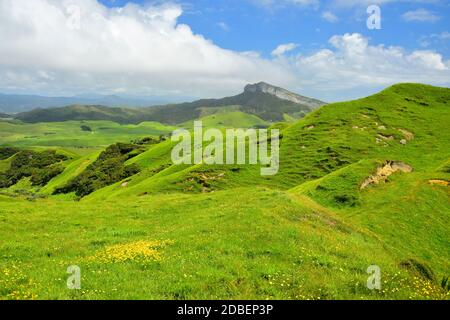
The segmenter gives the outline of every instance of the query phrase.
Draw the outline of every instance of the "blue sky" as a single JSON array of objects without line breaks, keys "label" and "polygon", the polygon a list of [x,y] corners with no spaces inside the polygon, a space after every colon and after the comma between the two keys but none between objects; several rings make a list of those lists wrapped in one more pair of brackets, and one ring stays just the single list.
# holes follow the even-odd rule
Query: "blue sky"
[{"label": "blue sky", "polygon": [[[78,0],[0,0],[0,37],[3,41],[0,51],[0,92],[9,93],[53,95],[100,94],[202,98],[232,95],[240,92],[246,84],[265,81],[305,95],[328,101],[348,100],[372,94],[390,85],[401,82],[417,82],[450,87],[450,0],[188,0],[172,1]],[[381,9],[381,30],[369,30],[366,23],[368,5],[378,3]]]},{"label": "blue sky", "polygon": [[[320,1],[319,7],[313,5],[309,6],[288,3],[280,4],[281,0],[271,4],[263,0],[194,0],[175,2],[182,5],[184,12],[178,22],[188,24],[194,31],[213,41],[221,47],[238,51],[257,51],[265,56],[269,56],[273,49],[281,43],[298,43],[297,51],[307,53],[328,46],[328,39],[337,34],[352,33],[356,32],[368,37],[376,44],[399,46],[411,50],[419,48],[425,48],[439,51],[447,60],[450,56],[450,40],[433,37],[450,31],[450,1],[390,1],[380,4],[382,15],[382,30],[369,30],[366,26],[367,12],[367,5],[339,5],[339,1]],[[104,0],[100,1],[107,6],[123,6],[127,3],[132,2],[143,5],[162,2],[147,1]],[[408,20],[403,17],[405,13],[423,9],[430,14],[428,18]],[[329,12],[336,16],[338,20],[332,23],[322,17],[325,12]],[[346,1],[356,3],[365,1]]]}]

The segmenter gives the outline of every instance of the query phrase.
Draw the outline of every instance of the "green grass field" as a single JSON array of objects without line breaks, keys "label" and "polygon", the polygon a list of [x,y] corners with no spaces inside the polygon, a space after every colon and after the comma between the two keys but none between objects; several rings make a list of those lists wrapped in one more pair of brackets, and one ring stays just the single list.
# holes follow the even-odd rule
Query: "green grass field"
[{"label": "green grass field", "polygon": [[[327,105],[297,121],[271,124],[231,108],[202,118],[206,127],[245,128],[270,125],[282,131],[279,173],[272,177],[260,176],[259,166],[191,165],[173,166],[170,154],[174,143],[167,141],[145,146],[143,152],[124,163],[140,167],[140,173],[98,190],[81,199],[72,193],[53,195],[54,191],[85,171],[109,144],[168,134],[175,128],[153,123],[123,126],[110,122],[80,122],[27,124],[0,122],[0,144],[35,150],[55,149],[68,157],[62,163],[65,169],[44,186],[33,186],[27,177],[11,187],[0,189],[0,299],[354,299],[446,299],[450,297],[447,279],[450,274],[450,195],[448,183],[450,179],[450,89],[403,83],[361,100]],[[81,267],[81,290],[69,290],[66,285],[67,269],[71,264]],[[369,290],[367,268],[372,265],[381,267],[381,290]],[[411,172],[392,172],[382,179],[376,172],[393,161],[412,168]],[[0,173],[7,172],[15,156],[0,161]],[[362,188],[363,183],[374,177],[381,180]],[[82,124],[89,126],[93,132],[81,131]]]},{"label": "green grass field", "polygon": [[[138,125],[122,125],[108,121],[76,121],[45,123],[25,124],[16,122],[0,121],[0,146],[5,146],[10,145],[18,147],[67,147],[80,149],[87,148],[104,147],[117,142],[126,142],[148,136],[158,136],[162,134],[166,134],[173,131],[175,127],[163,125],[159,123],[151,122],[144,122]],[[83,131],[80,126],[88,126],[92,131]]]}]

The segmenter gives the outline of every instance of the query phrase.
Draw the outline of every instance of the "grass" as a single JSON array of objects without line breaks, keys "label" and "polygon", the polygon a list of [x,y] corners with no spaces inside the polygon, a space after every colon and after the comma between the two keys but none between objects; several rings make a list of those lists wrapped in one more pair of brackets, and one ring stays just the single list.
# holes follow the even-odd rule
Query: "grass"
[{"label": "grass", "polygon": [[[266,127],[270,124],[255,115],[248,114],[240,111],[224,111],[209,115],[205,116],[199,119],[202,121],[203,127],[208,128],[245,128],[262,127]],[[193,128],[193,121],[189,121],[180,125],[188,128]]]},{"label": "grass", "polygon": [[[413,275],[398,266],[399,261],[394,253],[384,248],[376,238],[364,229],[354,228],[343,219],[333,215],[310,200],[269,189],[253,188],[190,196],[178,194],[138,197],[128,203],[112,201],[98,202],[85,201],[77,203],[40,200],[33,203],[19,202],[2,202],[1,226],[4,231],[0,253],[3,258],[0,270],[9,270],[17,276],[16,270],[21,270],[19,279],[3,274],[1,295],[5,298],[32,297],[40,299],[112,299],[116,298],[135,299],[257,299],[361,299],[442,298],[444,294],[437,285],[422,281],[419,287],[415,288]],[[365,287],[367,266],[375,263],[381,266],[387,283],[381,292],[372,292]],[[65,287],[66,267],[76,264],[82,269],[82,291],[70,291]],[[106,252],[115,252],[107,257],[122,257],[124,245],[136,253],[146,252],[150,259],[133,258],[133,254],[114,263],[104,260]],[[424,293],[422,286],[432,286],[428,294]],[[141,248],[143,241],[150,241],[152,245]]]},{"label": "grass", "polygon": [[[150,130],[157,134],[170,128],[153,123],[127,126],[103,122],[83,122],[99,135],[79,132],[80,122],[58,124],[23,125],[1,122],[0,144],[39,149],[53,148],[71,158],[64,162],[65,171],[42,188],[32,188],[26,178],[0,194],[0,299],[449,299],[448,287],[442,286],[450,268],[449,235],[450,192],[446,184],[431,184],[431,180],[450,181],[449,89],[421,85],[404,84],[391,87],[376,95],[359,100],[325,106],[298,121],[272,124],[282,131],[280,172],[274,177],[261,177],[258,166],[238,166],[172,165],[170,154],[174,144],[170,140],[146,147],[146,151],[127,161],[126,165],[137,164],[142,170],[136,175],[101,189],[76,202],[72,194],[52,196],[52,191],[85,170],[96,158],[109,140],[128,142]],[[204,114],[205,126],[227,126],[250,127],[261,124],[253,117],[228,109],[215,115]],[[361,184],[388,160],[404,162],[414,168],[412,173],[394,173],[384,182],[361,189]],[[81,266],[82,290],[66,289],[66,268],[72,265]],[[367,290],[367,267],[378,264],[382,271],[382,290]],[[11,159],[0,160],[0,172],[7,169]],[[51,129],[58,133],[50,138],[41,133]],[[24,132],[33,132],[33,138],[24,138]]]},{"label": "grass", "polygon": [[[0,145],[12,145],[16,147],[68,147],[80,149],[98,147],[104,147],[117,142],[124,142],[149,136],[158,136],[162,134],[167,134],[176,129],[172,126],[167,126],[154,122],[144,122],[138,125],[122,125],[109,121],[75,121],[44,123],[28,124],[4,121],[0,121]],[[88,126],[92,131],[83,131],[80,126]]]}]

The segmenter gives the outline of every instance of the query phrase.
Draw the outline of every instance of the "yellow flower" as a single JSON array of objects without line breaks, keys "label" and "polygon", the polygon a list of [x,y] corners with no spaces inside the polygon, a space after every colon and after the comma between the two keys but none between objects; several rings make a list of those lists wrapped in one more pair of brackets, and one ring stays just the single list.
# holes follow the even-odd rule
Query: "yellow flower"
[{"label": "yellow flower", "polygon": [[161,260],[161,256],[158,250],[165,246],[172,243],[171,241],[148,241],[143,240],[135,242],[110,246],[96,253],[95,255],[88,258],[88,261],[104,263],[119,263],[129,261],[146,261],[151,260],[156,261]]}]

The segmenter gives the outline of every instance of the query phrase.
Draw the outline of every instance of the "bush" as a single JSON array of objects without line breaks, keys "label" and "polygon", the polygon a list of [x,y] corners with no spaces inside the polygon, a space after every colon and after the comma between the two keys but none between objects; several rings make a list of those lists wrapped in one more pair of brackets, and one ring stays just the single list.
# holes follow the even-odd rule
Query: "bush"
[{"label": "bush", "polygon": [[0,148],[0,160],[4,160],[9,158],[20,151],[19,149],[11,147],[2,147],[4,148]]},{"label": "bush", "polygon": [[135,164],[127,166],[123,165],[127,160],[137,155],[143,151],[139,146],[132,144],[117,143],[108,147],[104,152],[102,152],[96,161],[86,168],[86,170],[76,177],[72,179],[64,186],[56,189],[53,194],[57,194],[74,192],[77,196],[82,197],[86,196],[97,190],[125,179],[140,172],[139,167]]},{"label": "bush", "polygon": [[92,130],[89,126],[85,125],[81,125],[80,127],[82,131],[88,132],[92,132]]},{"label": "bush", "polygon": [[152,145],[157,144],[161,142],[166,141],[167,139],[164,135],[160,135],[159,138],[147,137],[133,141],[134,144],[139,145]]},{"label": "bush", "polygon": [[19,182],[22,178],[29,177],[33,186],[45,186],[52,178],[61,173],[64,169],[60,162],[67,160],[67,156],[56,154],[55,150],[49,150],[42,152],[37,152],[27,150],[17,153],[11,163],[9,170],[4,173],[0,174],[0,188],[7,188]]}]

